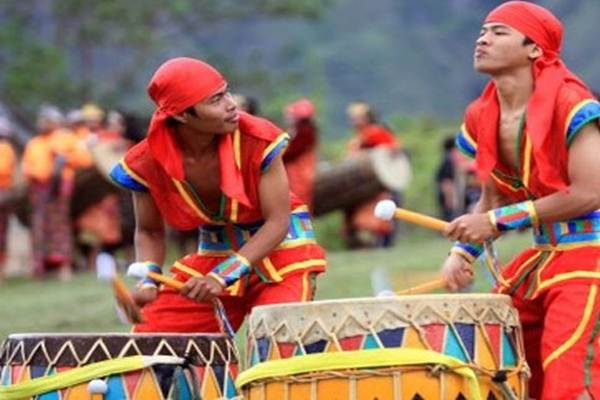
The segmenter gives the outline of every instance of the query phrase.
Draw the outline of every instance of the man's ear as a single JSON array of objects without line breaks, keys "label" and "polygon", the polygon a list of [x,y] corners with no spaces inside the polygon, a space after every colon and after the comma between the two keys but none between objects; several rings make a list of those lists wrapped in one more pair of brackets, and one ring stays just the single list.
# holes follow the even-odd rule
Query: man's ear
[{"label": "man's ear", "polygon": [[183,124],[185,124],[188,122],[187,119],[187,113],[183,112],[178,114],[172,115],[172,118],[179,122]]},{"label": "man's ear", "polygon": [[530,60],[534,60],[542,56],[543,54],[543,49],[536,44],[533,44],[530,51],[528,56]]}]

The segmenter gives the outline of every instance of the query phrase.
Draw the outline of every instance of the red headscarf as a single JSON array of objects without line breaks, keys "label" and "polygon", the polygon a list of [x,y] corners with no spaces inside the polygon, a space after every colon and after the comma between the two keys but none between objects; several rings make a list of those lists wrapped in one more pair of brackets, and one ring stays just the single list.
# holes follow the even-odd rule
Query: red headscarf
[{"label": "red headscarf", "polygon": [[167,125],[166,121],[168,117],[178,114],[200,102],[216,92],[227,83],[219,72],[208,64],[196,59],[182,57],[168,60],[159,67],[152,78],[147,88],[149,95],[157,106],[151,120],[148,135],[149,148],[153,156],[162,166],[169,175],[178,180],[184,180],[184,173],[181,152],[174,139],[172,130]]},{"label": "red headscarf", "polygon": [[308,98],[302,98],[298,100],[287,105],[284,111],[293,118],[297,120],[310,118],[314,116],[315,112],[315,106]]},{"label": "red headscarf", "polygon": [[[563,30],[561,23],[552,13],[540,6],[522,1],[510,1],[499,6],[488,14],[484,23],[496,22],[508,25],[534,41],[543,50],[543,54],[533,62],[533,72],[535,87],[527,106],[527,132],[531,138],[533,146],[533,155],[540,174],[540,181],[549,187],[559,190],[567,187],[555,165],[563,165],[565,154],[559,151],[560,132],[551,132],[557,94],[562,85],[566,83],[579,86],[587,91],[585,84],[569,71],[560,58],[560,54]],[[481,127],[477,139],[477,164],[480,176],[485,179],[497,163],[497,135],[499,108],[495,83],[491,81],[474,104],[475,108],[484,111],[484,117],[478,121]]]}]

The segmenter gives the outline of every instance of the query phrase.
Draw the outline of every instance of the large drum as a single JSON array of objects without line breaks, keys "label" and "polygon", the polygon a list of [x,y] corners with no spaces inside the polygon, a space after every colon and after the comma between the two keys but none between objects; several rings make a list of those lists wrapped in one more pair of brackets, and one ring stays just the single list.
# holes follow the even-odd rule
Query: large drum
[{"label": "large drum", "polygon": [[238,376],[237,383],[248,400],[280,399],[284,400],[326,400],[473,399],[526,399],[529,371],[525,361],[520,322],[508,296],[501,295],[421,295],[385,298],[337,300],[256,307],[249,318],[247,355],[249,368]]},{"label": "large drum", "polygon": [[0,350],[0,399],[31,398],[35,400],[48,399],[75,400],[90,399],[88,384],[93,379],[102,379],[108,388],[102,399],[106,400],[219,399],[239,398],[233,384],[238,372],[237,351],[233,340],[225,336],[214,334],[191,335],[169,334],[112,334],[96,335],[74,334],[29,334],[9,336]]},{"label": "large drum", "polygon": [[377,194],[383,191],[389,191],[398,192],[404,190],[411,181],[411,168],[406,154],[400,150],[384,148],[375,148],[367,151],[361,152],[333,167],[318,170],[315,178],[313,200],[314,207],[313,212],[315,216],[321,215],[339,209],[347,209],[372,198]]}]

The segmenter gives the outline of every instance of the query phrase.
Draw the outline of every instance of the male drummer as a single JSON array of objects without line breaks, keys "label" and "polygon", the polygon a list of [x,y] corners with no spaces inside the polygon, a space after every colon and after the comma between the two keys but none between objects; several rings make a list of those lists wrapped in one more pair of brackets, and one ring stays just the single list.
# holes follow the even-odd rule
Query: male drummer
[{"label": "male drummer", "polygon": [[481,253],[481,243],[506,231],[533,228],[534,246],[519,254],[503,271],[504,283],[498,284],[497,292],[509,294],[519,311],[524,330],[526,357],[532,371],[530,394],[532,398],[553,399],[581,399],[600,398],[600,336],[600,274],[598,267],[600,252],[600,161],[597,154],[600,144],[598,124],[600,106],[582,81],[568,70],[560,58],[562,27],[558,19],[547,10],[532,3],[513,1],[502,4],[487,16],[477,40],[474,56],[474,68],[492,78],[483,92],[466,110],[464,123],[456,142],[463,152],[475,158],[484,193],[472,214],[464,215],[451,222],[445,233],[448,237],[458,240],[442,270],[450,288],[458,289],[470,282],[473,271],[470,263]]},{"label": "male drummer", "polygon": [[199,251],[182,258],[172,265],[171,272],[186,285],[180,293],[168,288],[158,290],[154,282],[147,280],[134,296],[138,303],[145,305],[142,310],[144,322],[135,327],[136,332],[213,332],[219,329],[210,300],[220,296],[233,326],[236,330],[253,306],[268,304],[311,300],[313,295],[315,275],[325,270],[324,252],[315,240],[307,208],[289,190],[282,157],[289,136],[269,121],[239,111],[228,90],[227,82],[217,70],[200,60],[189,58],[176,58],[167,61],[158,68],[148,86],[149,95],[157,106],[151,121],[147,138],[131,149],[111,173],[112,178],[118,183],[133,191],[136,225],[135,245],[137,261],[146,262],[151,269],[160,272],[165,259],[165,222],[180,230],[199,228]]}]

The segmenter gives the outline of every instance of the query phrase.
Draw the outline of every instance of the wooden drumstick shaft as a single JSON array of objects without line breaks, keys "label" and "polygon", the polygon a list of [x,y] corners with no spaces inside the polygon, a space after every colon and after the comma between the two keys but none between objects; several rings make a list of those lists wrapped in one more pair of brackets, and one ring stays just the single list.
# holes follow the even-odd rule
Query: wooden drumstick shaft
[{"label": "wooden drumstick shaft", "polygon": [[394,217],[408,222],[432,229],[436,230],[441,231],[445,230],[448,225],[448,222],[432,217],[415,212],[410,211],[402,208],[396,208],[394,213]]},{"label": "wooden drumstick shaft", "polygon": [[147,276],[151,279],[162,283],[168,286],[177,290],[181,290],[184,286],[184,283],[169,277],[152,271],[148,271]]},{"label": "wooden drumstick shaft", "polygon": [[427,293],[434,290],[443,289],[447,287],[447,283],[445,279],[441,278],[434,280],[403,290],[395,292],[398,295],[421,294]]}]

